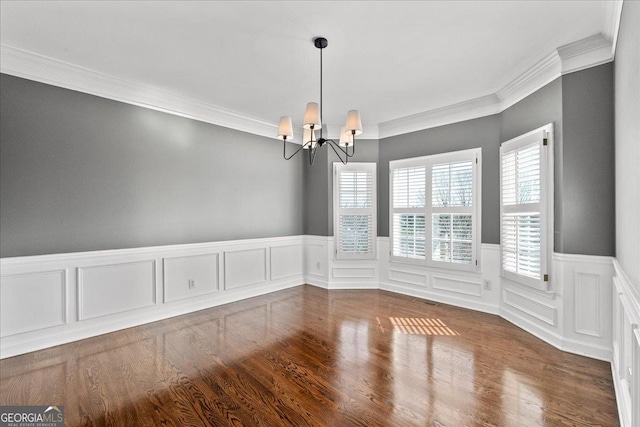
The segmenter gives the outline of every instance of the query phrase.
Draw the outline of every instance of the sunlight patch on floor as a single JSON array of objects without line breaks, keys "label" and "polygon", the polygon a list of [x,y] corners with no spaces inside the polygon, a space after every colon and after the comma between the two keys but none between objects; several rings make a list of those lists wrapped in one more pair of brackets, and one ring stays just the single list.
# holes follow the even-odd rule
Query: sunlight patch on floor
[{"label": "sunlight patch on floor", "polygon": [[439,319],[419,318],[395,317],[389,317],[394,329],[404,334],[415,335],[451,336],[457,336],[460,334],[449,328],[444,322]]}]

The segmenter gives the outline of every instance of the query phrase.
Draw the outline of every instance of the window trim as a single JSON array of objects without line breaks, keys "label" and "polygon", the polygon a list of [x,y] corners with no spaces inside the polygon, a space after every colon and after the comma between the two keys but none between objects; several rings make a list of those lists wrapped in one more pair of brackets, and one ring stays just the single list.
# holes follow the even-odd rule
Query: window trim
[{"label": "window trim", "polygon": [[[553,122],[543,126],[509,140],[502,142],[499,150],[500,184],[500,277],[538,290],[547,291],[551,288],[551,273],[554,239],[554,129]],[[540,261],[540,279],[534,279],[530,277],[504,270],[503,222],[504,218],[503,189],[503,154],[513,151],[535,143],[541,147],[540,164],[540,203],[539,201],[541,228]],[[544,280],[546,274],[548,281]]]},{"label": "window trim", "polygon": [[[472,272],[476,273],[481,271],[481,262],[482,192],[482,147],[474,148],[431,155],[390,161],[389,166],[389,258],[391,262],[466,272]],[[431,171],[434,164],[467,160],[473,158],[477,160],[472,164],[474,180],[473,193],[473,203],[472,254],[472,258],[475,262],[464,264],[436,261],[432,260],[431,246],[432,232],[432,216],[433,212],[431,199],[432,183]],[[423,208],[397,208],[407,213],[425,213],[425,259],[416,258],[400,257],[393,255],[394,236],[393,223],[394,211],[393,202],[394,198],[393,189],[393,170],[398,169],[419,166],[425,166],[425,194],[429,195]]]},{"label": "window trim", "polygon": [[[333,162],[333,217],[334,243],[335,247],[334,254],[336,259],[343,260],[369,260],[377,258],[377,164],[374,162],[350,162],[346,165],[339,162]],[[360,209],[363,211],[371,211],[372,215],[372,244],[371,251],[363,254],[345,254],[339,250],[340,232],[339,222],[340,214],[345,211],[350,211]],[[347,208],[341,209],[339,203],[339,182],[338,175],[340,170],[366,171],[371,173],[373,186],[372,191],[372,208]]]}]

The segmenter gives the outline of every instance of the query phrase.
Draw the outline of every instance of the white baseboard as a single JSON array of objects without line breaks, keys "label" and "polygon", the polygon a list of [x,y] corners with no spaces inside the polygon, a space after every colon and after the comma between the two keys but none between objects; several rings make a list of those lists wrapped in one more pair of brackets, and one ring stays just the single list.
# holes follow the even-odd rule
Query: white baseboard
[{"label": "white baseboard", "polygon": [[608,362],[611,360],[611,349],[606,347],[599,346],[565,338],[549,329],[541,327],[531,321],[521,314],[512,309],[501,307],[499,315],[503,318],[516,326],[533,335],[545,342],[563,351]]}]

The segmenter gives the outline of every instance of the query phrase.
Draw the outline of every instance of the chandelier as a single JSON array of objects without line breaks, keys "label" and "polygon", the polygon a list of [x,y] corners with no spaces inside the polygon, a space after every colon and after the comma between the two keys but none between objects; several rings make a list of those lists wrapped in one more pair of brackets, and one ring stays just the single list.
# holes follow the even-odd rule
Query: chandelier
[{"label": "chandelier", "polygon": [[[323,81],[322,50],[328,46],[327,38],[319,37],[314,39],[314,46],[320,50],[320,103],[310,102],[307,105],[304,117],[303,130],[303,139],[300,147],[291,155],[287,157],[286,146],[287,140],[291,141],[293,138],[293,129],[291,117],[287,116],[281,117],[278,132],[278,138],[283,140],[283,155],[286,160],[290,160],[292,158],[303,149],[308,150],[309,162],[313,165],[317,150],[325,144],[332,148],[335,153],[343,164],[347,164],[349,158],[353,157],[355,153],[355,136],[362,134],[362,126],[359,112],[356,110],[350,110],[347,115],[346,125],[341,127],[340,136],[338,142],[323,137],[322,110]],[[320,136],[316,139],[315,130],[320,130]]]}]

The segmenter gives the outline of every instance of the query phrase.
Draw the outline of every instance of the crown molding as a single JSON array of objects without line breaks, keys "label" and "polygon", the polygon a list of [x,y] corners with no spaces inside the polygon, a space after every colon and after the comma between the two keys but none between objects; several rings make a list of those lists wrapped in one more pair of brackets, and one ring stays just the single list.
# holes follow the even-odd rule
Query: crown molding
[{"label": "crown molding", "polygon": [[561,59],[562,67],[562,74],[567,74],[613,61],[612,44],[603,34],[599,33],[578,41],[560,47],[556,50]]},{"label": "crown molding", "polygon": [[0,72],[15,76],[122,102],[189,118],[237,130],[275,139],[278,127],[276,123],[272,123],[236,112],[147,86],[118,78],[41,55],[4,45],[0,45]]},{"label": "crown molding", "polygon": [[385,122],[379,124],[379,139],[445,125],[458,122],[487,116],[499,113],[498,97],[494,94],[485,96],[439,108]]},{"label": "crown molding", "polygon": [[553,51],[524,72],[501,88],[496,94],[500,104],[499,108],[500,113],[551,82],[561,76],[561,60],[557,51]]},{"label": "crown molding", "polygon": [[[379,139],[378,125],[369,123],[363,123],[363,132],[356,137],[356,141],[366,139]],[[330,124],[324,123],[322,128],[324,138],[329,139],[339,140],[340,136],[340,130],[344,124]],[[319,138],[320,131],[316,129],[315,135]],[[297,130],[294,130],[294,138],[297,137]],[[300,131],[300,140],[302,135],[302,131]]]},{"label": "crown molding", "polygon": [[615,59],[615,53],[620,23],[623,4],[623,0],[611,0],[603,2],[603,16],[601,32],[604,37],[611,42],[611,57]]},{"label": "crown molding", "polygon": [[[560,47],[544,57],[496,92],[492,94],[373,125],[368,124],[359,139],[379,139],[487,116],[501,112],[563,75],[613,61],[623,1],[618,0],[605,2],[602,25],[602,32]],[[0,72],[147,108],[153,109],[273,139],[277,132],[277,124],[249,116],[220,107],[118,78],[85,68],[8,46],[0,44]],[[336,138],[338,126],[329,126],[328,138]],[[296,132],[294,138],[302,140],[301,132]]]},{"label": "crown molding", "polygon": [[[500,89],[496,93],[482,97],[401,118],[379,124],[379,132],[380,138],[384,138],[445,125],[499,113],[503,111],[565,74],[571,73],[613,61],[615,48],[614,43],[605,33],[599,33],[560,47],[550,53]],[[619,14],[621,6],[610,13],[617,13],[617,24],[608,24],[615,26],[613,40],[617,39],[617,32],[619,25]],[[621,5],[621,2],[612,2]]]}]

